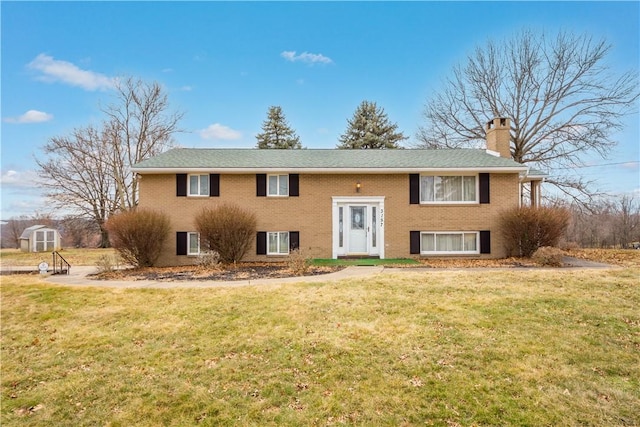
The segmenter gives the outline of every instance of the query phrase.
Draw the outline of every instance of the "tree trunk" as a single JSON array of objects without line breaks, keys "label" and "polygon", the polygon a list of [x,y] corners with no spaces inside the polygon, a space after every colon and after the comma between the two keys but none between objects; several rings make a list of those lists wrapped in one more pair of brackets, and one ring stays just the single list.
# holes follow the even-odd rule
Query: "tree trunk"
[{"label": "tree trunk", "polygon": [[100,227],[100,236],[101,234],[100,248],[109,248],[111,247],[108,232],[104,226],[104,224],[101,224]]}]

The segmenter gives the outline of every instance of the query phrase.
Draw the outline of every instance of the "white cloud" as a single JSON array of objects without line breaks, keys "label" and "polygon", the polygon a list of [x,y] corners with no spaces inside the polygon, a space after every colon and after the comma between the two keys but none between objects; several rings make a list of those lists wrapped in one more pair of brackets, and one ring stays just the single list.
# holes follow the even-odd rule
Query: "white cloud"
[{"label": "white cloud", "polygon": [[188,85],[185,85],[180,88],[181,91],[192,91],[193,89],[193,87]]},{"label": "white cloud", "polygon": [[115,86],[116,79],[92,71],[80,69],[79,67],[69,62],[55,59],[48,55],[40,54],[26,66],[31,69],[35,70],[41,73],[37,78],[42,81],[50,83],[56,82],[60,82],[74,86],[77,86],[90,91],[111,89]]},{"label": "white cloud", "polygon": [[284,51],[279,55],[286,60],[292,62],[301,62],[309,64],[314,64],[318,63],[325,64],[329,64],[334,63],[332,59],[321,54],[315,54],[306,52],[296,55],[296,51]]},{"label": "white cloud", "polygon": [[10,123],[24,124],[45,122],[53,119],[53,115],[48,113],[35,110],[29,110],[21,115],[17,117],[9,117],[4,119],[5,122]]},{"label": "white cloud", "polygon": [[37,172],[33,170],[18,171],[11,169],[4,171],[0,172],[0,184],[4,187],[32,187],[36,185],[35,183],[37,179]]},{"label": "white cloud", "polygon": [[236,140],[241,138],[242,136],[241,132],[220,124],[216,123],[211,125],[206,128],[199,131],[200,136],[204,139],[211,140]]}]

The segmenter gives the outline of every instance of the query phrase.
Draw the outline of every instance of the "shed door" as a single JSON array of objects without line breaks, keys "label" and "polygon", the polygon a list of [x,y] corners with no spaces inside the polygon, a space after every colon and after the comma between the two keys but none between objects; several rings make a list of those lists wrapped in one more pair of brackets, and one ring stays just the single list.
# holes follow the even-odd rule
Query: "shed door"
[{"label": "shed door", "polygon": [[35,236],[35,243],[34,248],[36,252],[51,251],[55,250],[55,232],[51,230],[39,230],[41,231],[36,231]]}]

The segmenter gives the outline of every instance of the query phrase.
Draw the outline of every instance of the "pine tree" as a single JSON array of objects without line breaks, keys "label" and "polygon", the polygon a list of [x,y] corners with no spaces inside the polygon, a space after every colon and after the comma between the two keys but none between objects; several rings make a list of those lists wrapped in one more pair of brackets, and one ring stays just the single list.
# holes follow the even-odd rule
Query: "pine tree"
[{"label": "pine tree", "polygon": [[267,120],[264,121],[262,127],[263,132],[256,135],[257,143],[257,148],[262,149],[302,149],[299,137],[295,132],[288,124],[280,106],[269,107]]},{"label": "pine tree", "polygon": [[348,127],[345,133],[339,138],[340,144],[336,148],[343,149],[394,149],[401,148],[397,142],[407,139],[402,132],[397,132],[398,125],[390,122],[387,115],[382,108],[377,106],[375,102],[371,102],[364,100],[357,108],[351,120],[347,119]]}]

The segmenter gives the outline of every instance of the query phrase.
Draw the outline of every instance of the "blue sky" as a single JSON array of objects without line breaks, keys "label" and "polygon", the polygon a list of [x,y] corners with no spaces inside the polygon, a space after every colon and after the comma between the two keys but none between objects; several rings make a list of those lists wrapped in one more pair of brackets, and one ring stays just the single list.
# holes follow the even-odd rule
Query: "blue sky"
[{"label": "blue sky", "polygon": [[[568,30],[606,39],[613,46],[608,61],[614,73],[639,69],[640,2],[256,2],[1,2],[1,157],[0,174],[2,198],[0,218],[47,212],[46,201],[34,183],[36,160],[49,137],[68,135],[75,128],[101,122],[100,107],[112,102],[111,80],[124,74],[160,82],[166,88],[172,108],[185,112],[182,126],[186,131],[175,138],[184,147],[254,147],[269,105],[281,106],[291,126],[296,130],[306,148],[332,148],[361,100],[376,101],[412,142],[422,121],[421,114],[426,101],[456,64],[464,61],[467,54],[490,39],[501,40],[525,28],[551,33]],[[640,193],[639,161],[639,121],[637,113],[625,119],[626,129],[614,137],[620,143],[608,160],[593,159],[594,166],[580,170],[587,178],[597,180],[599,188],[610,193]]]}]

